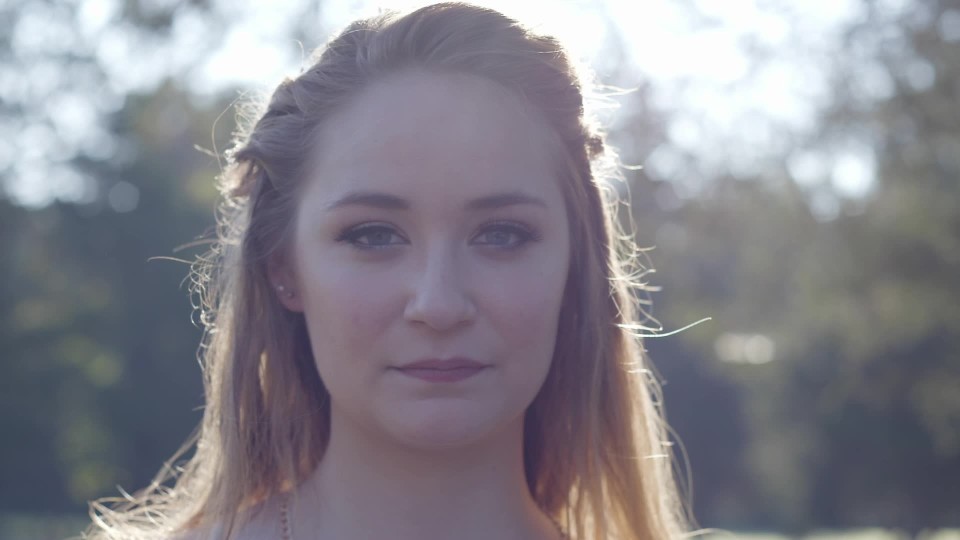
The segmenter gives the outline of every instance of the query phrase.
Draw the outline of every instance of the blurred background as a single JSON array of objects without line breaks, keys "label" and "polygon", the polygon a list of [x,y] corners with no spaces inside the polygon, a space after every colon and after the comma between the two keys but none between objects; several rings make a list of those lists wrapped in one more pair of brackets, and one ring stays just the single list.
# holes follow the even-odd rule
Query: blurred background
[{"label": "blurred background", "polygon": [[[561,36],[606,85],[631,90],[597,101],[624,163],[643,167],[625,170],[637,236],[656,269],[653,314],[668,332],[708,316],[713,320],[646,344],[663,379],[667,415],[689,459],[690,494],[700,526],[725,528],[748,538],[960,539],[960,168],[960,2],[953,0],[623,0],[598,1],[483,2]],[[251,0],[0,0],[0,538],[62,538],[80,532],[88,500],[143,487],[201,418],[202,388],[196,353],[200,336],[187,288],[188,264],[203,247],[179,248],[212,231],[219,159],[234,127],[233,100],[259,94],[300,69],[310,51],[352,18],[373,13],[372,3],[329,0],[262,2]]]}]

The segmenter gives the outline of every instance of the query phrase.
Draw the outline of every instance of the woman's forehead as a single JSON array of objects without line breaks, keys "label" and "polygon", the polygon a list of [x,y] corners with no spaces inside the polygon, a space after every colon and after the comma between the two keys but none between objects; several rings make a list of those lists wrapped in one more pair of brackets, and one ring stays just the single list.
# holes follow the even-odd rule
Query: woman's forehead
[{"label": "woman's forehead", "polygon": [[446,193],[461,191],[465,197],[481,196],[491,192],[526,191],[548,196],[544,191],[557,192],[549,129],[528,112],[520,99],[495,83],[471,76],[413,72],[374,83],[322,125],[313,166],[307,178],[326,199],[336,198],[345,191],[385,189],[414,194],[439,189]]}]

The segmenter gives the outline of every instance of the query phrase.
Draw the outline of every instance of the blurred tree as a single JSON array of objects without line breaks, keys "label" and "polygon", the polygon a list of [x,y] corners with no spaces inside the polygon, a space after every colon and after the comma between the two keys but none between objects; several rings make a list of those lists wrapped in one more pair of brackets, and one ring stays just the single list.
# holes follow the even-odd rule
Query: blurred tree
[{"label": "blurred tree", "polygon": [[[763,171],[755,180],[713,177],[697,198],[656,219],[657,267],[668,270],[658,281],[667,291],[658,299],[671,329],[708,315],[716,319],[706,327],[680,336],[681,347],[656,352],[662,341],[654,340],[650,347],[671,365],[673,387],[687,387],[689,395],[667,391],[668,409],[681,436],[709,432],[703,426],[716,419],[714,405],[737,403],[715,397],[726,380],[738,386],[747,441],[742,459],[724,452],[729,467],[747,472],[749,482],[729,482],[736,505],[699,497],[698,515],[710,525],[807,529],[817,527],[885,526],[912,529],[960,525],[960,395],[960,195],[960,11],[954,2],[927,0],[899,12],[879,2],[865,2],[865,18],[847,28],[842,50],[835,51],[831,102],[811,139],[798,138],[780,166]],[[715,478],[717,463],[708,458],[720,437],[689,446],[695,478]],[[790,177],[799,158],[825,161],[820,182]],[[679,364],[687,347],[700,360],[713,357],[727,362]],[[668,185],[648,190],[648,197],[676,200]],[[650,223],[649,206],[635,211],[637,223]],[[738,437],[737,422],[727,422],[725,434]],[[697,471],[699,462],[712,472]]]},{"label": "blurred tree", "polygon": [[190,322],[190,305],[183,286],[188,265],[150,257],[172,255],[174,249],[212,226],[216,161],[196,151],[190,141],[202,140],[217,110],[193,111],[182,93],[169,86],[147,98],[133,98],[114,119],[112,129],[138,158],[127,161],[85,164],[108,189],[105,198],[82,204],[57,203],[31,212],[4,201],[3,217],[14,223],[4,243],[9,262],[2,316],[2,348],[7,361],[3,411],[23,411],[22,415],[0,415],[11,444],[0,446],[0,474],[5,480],[0,495],[0,506],[13,510],[74,509],[89,498],[113,492],[115,485],[143,486],[200,418],[193,408],[203,403],[196,353],[200,333]]},{"label": "blurred tree", "polygon": [[[0,195],[0,235],[2,283],[0,287],[0,345],[6,370],[0,385],[0,428],[5,434],[0,447],[0,508],[4,511],[79,511],[93,497],[115,494],[118,483],[131,490],[144,486],[200,419],[194,408],[203,402],[196,357],[200,329],[190,323],[190,306],[184,286],[188,265],[149,258],[175,255],[174,249],[213,227],[216,160],[194,149],[196,144],[223,149],[233,125],[227,98],[216,98],[216,88],[196,88],[198,70],[245,19],[229,1],[170,2],[141,0],[119,2],[50,0],[24,3],[0,3]],[[296,38],[315,33],[317,1],[291,3],[286,22],[276,25],[299,55]]]},{"label": "blurred tree", "polygon": [[[822,269],[823,280],[831,285],[831,295],[808,296],[810,308],[822,313],[810,339],[834,344],[823,372],[832,374],[817,403],[825,434],[817,477],[822,485],[816,505],[824,522],[896,526],[911,528],[960,524],[960,420],[960,212],[960,5],[950,1],[926,0],[892,17],[871,3],[867,19],[846,32],[847,53],[841,58],[836,83],[838,94],[824,122],[821,144],[849,145],[850,140],[867,143],[876,164],[874,189],[863,199],[850,204],[853,213],[835,220],[831,263]],[[874,66],[887,88],[884,92],[865,93],[863,66]]]}]

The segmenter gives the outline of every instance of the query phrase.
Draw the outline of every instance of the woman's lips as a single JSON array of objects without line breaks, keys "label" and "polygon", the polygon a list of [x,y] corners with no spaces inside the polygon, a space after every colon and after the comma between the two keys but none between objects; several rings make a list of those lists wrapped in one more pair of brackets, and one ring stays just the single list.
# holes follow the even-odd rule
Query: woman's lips
[{"label": "woman's lips", "polygon": [[458,357],[447,359],[427,359],[416,361],[396,369],[402,374],[430,382],[454,382],[466,379],[475,375],[490,366],[468,358]]},{"label": "woman's lips", "polygon": [[431,382],[454,382],[466,379],[473,376],[486,369],[486,366],[478,367],[461,367],[450,369],[416,368],[406,368],[397,370],[403,374],[412,377]]}]

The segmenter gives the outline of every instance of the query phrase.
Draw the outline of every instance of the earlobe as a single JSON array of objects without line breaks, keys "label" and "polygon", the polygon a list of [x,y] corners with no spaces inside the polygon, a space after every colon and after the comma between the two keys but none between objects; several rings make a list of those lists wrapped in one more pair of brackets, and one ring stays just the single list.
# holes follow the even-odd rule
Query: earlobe
[{"label": "earlobe", "polygon": [[277,254],[269,256],[267,267],[268,278],[277,299],[286,309],[296,312],[303,312],[303,307],[301,299],[295,286],[296,281],[293,273],[283,259]]},{"label": "earlobe", "polygon": [[302,312],[303,310],[301,301],[295,290],[282,284],[276,284],[275,288],[278,299],[283,306],[289,310],[297,312]]}]

